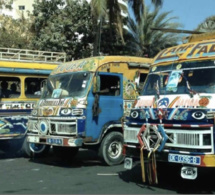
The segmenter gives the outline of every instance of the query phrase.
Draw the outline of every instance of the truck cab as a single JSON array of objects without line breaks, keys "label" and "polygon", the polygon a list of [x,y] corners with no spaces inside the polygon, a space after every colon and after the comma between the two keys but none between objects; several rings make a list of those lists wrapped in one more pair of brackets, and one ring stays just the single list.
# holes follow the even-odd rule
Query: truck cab
[{"label": "truck cab", "polygon": [[[54,70],[50,75],[44,87],[42,96],[34,110],[33,110],[28,122],[28,139],[29,145],[34,144],[39,144],[45,146],[52,146],[54,152],[62,157],[72,158],[77,153],[79,148],[87,148],[96,150],[103,161],[109,165],[113,165],[121,163],[124,159],[122,152],[123,145],[122,126],[122,119],[123,115],[129,112],[137,96],[136,85],[146,78],[151,61],[149,58],[141,58],[125,56],[99,56],[65,63]],[[31,152],[36,153],[33,149],[29,147]]]}]

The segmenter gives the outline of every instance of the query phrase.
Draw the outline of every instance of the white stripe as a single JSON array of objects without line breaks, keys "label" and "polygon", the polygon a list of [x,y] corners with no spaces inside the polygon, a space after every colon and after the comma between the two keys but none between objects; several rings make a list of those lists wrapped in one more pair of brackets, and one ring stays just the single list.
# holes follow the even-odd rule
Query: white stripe
[{"label": "white stripe", "polygon": [[131,145],[126,145],[127,147],[136,148],[137,148],[137,146]]},{"label": "white stripe", "polygon": [[97,175],[102,176],[118,176],[118,173],[97,173]]},{"label": "white stripe", "polygon": [[133,125],[137,125],[139,123],[130,123]]},{"label": "white stripe", "polygon": [[177,124],[173,124],[173,127],[181,127],[183,125]]},{"label": "white stripe", "polygon": [[190,127],[199,127],[199,125],[190,125]]}]

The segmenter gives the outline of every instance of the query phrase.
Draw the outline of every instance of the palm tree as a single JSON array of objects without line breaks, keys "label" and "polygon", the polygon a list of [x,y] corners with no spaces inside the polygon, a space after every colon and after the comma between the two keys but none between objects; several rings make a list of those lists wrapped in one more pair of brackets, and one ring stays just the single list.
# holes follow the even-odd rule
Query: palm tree
[{"label": "palm tree", "polygon": [[[132,7],[135,17],[138,23],[139,21],[140,23],[141,18],[145,5],[145,1],[143,0],[128,0],[128,4]],[[156,8],[160,7],[161,5],[162,7],[163,1],[164,0],[151,0],[152,4],[154,4]]]},{"label": "palm tree", "polygon": [[182,26],[178,23],[174,22],[171,21],[177,17],[168,17],[171,12],[167,12],[159,13],[159,9],[155,9],[154,11],[150,12],[148,7],[145,7],[140,22],[138,22],[133,18],[129,18],[128,21],[128,32],[131,36],[130,40],[127,44],[133,54],[133,55],[140,56],[145,56],[152,57],[156,55],[160,50],[170,46],[176,45],[179,38],[177,34],[171,33],[166,33],[159,31],[154,31],[150,29],[153,28],[167,28],[176,29],[180,26]]},{"label": "palm tree", "polygon": [[197,29],[196,29],[197,31],[206,32],[210,32],[215,31],[215,16],[211,16],[211,17],[206,18],[204,22],[198,25]]},{"label": "palm tree", "polygon": [[[94,50],[94,55],[98,54],[97,46],[98,47],[100,40],[102,24],[103,25],[107,23],[107,20],[110,27],[110,42],[112,39],[113,33],[111,29],[115,28],[116,29],[118,34],[121,38],[121,39],[124,44],[123,31],[123,18],[121,14],[121,11],[125,11],[128,13],[127,7],[125,6],[121,6],[121,4],[119,0],[91,0],[91,8],[94,21],[94,31],[95,35]],[[144,9],[144,0],[128,0],[128,5],[131,6],[137,19],[139,21]],[[162,5],[163,0],[151,0],[154,5],[158,6]],[[121,0],[122,3],[123,0]]]}]

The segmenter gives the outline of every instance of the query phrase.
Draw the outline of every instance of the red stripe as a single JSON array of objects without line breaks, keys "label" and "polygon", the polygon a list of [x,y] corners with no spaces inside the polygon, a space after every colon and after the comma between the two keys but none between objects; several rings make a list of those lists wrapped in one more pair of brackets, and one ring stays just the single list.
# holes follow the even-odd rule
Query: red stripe
[{"label": "red stripe", "polygon": [[211,124],[200,125],[196,125],[192,124],[194,125],[179,124],[166,124],[152,123],[146,123],[143,125],[148,125],[146,124],[153,125],[157,125],[155,126],[160,125],[161,125],[165,127],[182,127],[186,128],[184,127],[189,128],[195,128],[198,127],[196,128],[201,127],[199,128],[208,127],[213,127],[213,125]]}]

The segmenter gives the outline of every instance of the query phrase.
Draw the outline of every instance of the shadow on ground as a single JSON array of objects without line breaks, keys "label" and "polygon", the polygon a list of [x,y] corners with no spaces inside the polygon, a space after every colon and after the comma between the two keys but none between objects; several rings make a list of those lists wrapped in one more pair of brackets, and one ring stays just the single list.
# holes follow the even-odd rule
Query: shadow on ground
[{"label": "shadow on ground", "polygon": [[37,163],[49,165],[61,167],[74,168],[74,167],[91,166],[99,165],[103,166],[103,164],[100,160],[95,151],[91,150],[80,150],[78,153],[72,160],[68,159],[64,159],[60,158],[55,155],[54,154],[52,150],[50,150],[50,152],[48,156],[40,158],[34,158],[33,156],[28,160],[33,163]]},{"label": "shadow on ground", "polygon": [[153,192],[153,188],[156,187],[157,188],[175,191],[176,193],[183,194],[211,194],[215,193],[215,189],[214,180],[213,178],[215,174],[215,172],[214,168],[212,168],[202,169],[198,170],[199,174],[196,180],[186,180],[181,178],[180,173],[180,169],[181,169],[180,165],[176,164],[170,165],[162,163],[158,165],[157,169],[158,173],[158,184],[153,185],[149,185],[148,181],[145,183],[142,182],[141,168],[140,164],[136,164],[133,168],[132,170],[124,170],[126,171],[119,172],[119,177],[124,181],[128,183],[134,183],[140,187],[143,188],[151,189]]}]

